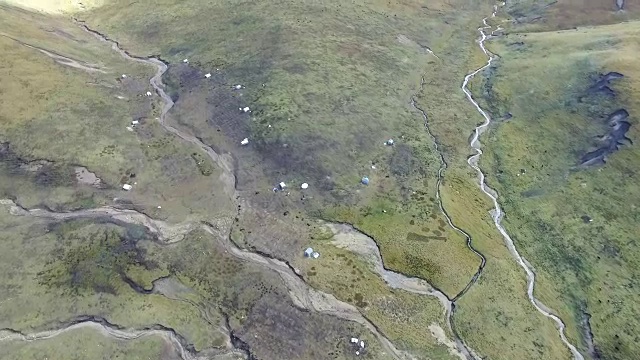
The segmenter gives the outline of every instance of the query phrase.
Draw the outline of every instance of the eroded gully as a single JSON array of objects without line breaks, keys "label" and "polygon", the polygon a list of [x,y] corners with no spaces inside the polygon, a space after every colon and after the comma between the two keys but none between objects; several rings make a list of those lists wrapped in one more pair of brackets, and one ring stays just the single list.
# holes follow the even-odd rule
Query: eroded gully
[{"label": "eroded gully", "polygon": [[[527,295],[529,300],[538,312],[551,319],[556,323],[561,338],[563,342],[570,350],[575,360],[583,360],[583,357],[574,345],[570,343],[565,334],[565,324],[554,312],[534,297],[535,274],[524,258],[520,255],[515,246],[513,241],[501,223],[502,218],[504,214],[498,202],[498,193],[487,185],[485,175],[478,165],[480,156],[483,154],[479,140],[480,135],[486,130],[491,123],[491,117],[481,107],[473,97],[471,92],[468,88],[468,83],[477,74],[491,66],[492,62],[496,59],[496,55],[487,50],[484,43],[497,31],[502,29],[498,26],[487,35],[486,30],[493,29],[487,22],[487,18],[483,18],[483,27],[478,28],[480,35],[478,42],[479,46],[482,51],[488,58],[487,63],[481,67],[473,71],[466,75],[461,86],[462,90],[476,109],[484,117],[484,122],[475,128],[470,145],[476,153],[469,157],[467,161],[470,166],[477,172],[479,181],[480,189],[490,198],[493,203],[493,208],[490,212],[495,226],[502,236],[508,249],[519,265],[525,270],[527,277]],[[498,8],[494,6],[494,11],[490,17],[495,17]]]}]

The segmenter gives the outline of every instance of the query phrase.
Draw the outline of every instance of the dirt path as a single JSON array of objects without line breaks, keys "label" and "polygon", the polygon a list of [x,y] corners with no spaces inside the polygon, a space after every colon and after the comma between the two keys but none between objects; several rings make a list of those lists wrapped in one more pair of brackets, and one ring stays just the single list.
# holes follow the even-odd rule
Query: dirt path
[{"label": "dirt path", "polygon": [[[485,42],[497,31],[502,30],[499,26],[488,35],[485,31],[492,28],[487,22],[487,18],[483,18],[483,27],[479,28],[480,37],[478,41],[479,47],[488,58],[487,63],[481,67],[473,71],[466,75],[462,84],[461,88],[469,100],[483,117],[485,119],[484,123],[476,127],[470,145],[476,153],[468,159],[468,163],[478,174],[480,189],[492,200],[494,207],[491,214],[495,226],[502,235],[509,250],[518,263],[525,271],[527,275],[527,294],[530,301],[537,310],[545,316],[551,318],[557,325],[561,338],[564,343],[571,351],[575,360],[583,360],[583,357],[574,345],[569,342],[565,334],[565,323],[547,307],[534,297],[535,274],[531,268],[519,253],[516,248],[513,241],[501,224],[502,217],[504,215],[498,202],[498,193],[487,185],[485,179],[485,175],[478,165],[479,158],[482,154],[481,145],[479,141],[479,137],[488,127],[491,123],[491,117],[484,111],[473,97],[468,87],[469,82],[474,76],[490,66],[496,56],[485,48]],[[494,7],[494,11],[492,17],[496,16],[497,7]]]}]

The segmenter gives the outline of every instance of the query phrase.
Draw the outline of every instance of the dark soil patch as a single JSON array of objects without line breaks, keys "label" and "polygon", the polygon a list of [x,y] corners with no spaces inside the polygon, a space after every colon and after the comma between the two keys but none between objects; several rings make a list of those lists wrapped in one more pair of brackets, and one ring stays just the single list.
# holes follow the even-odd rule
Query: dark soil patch
[{"label": "dark soil patch", "polygon": [[410,241],[428,241],[429,239],[429,237],[425,235],[418,234],[413,232],[409,232],[406,237],[407,240]]},{"label": "dark soil patch", "polygon": [[415,156],[413,149],[409,146],[405,144],[394,145],[394,150],[392,156],[390,157],[389,164],[392,173],[397,176],[404,177],[408,176],[414,172],[416,163]]},{"label": "dark soil patch", "polygon": [[302,311],[292,306],[286,298],[270,296],[263,296],[251,310],[246,321],[241,329],[237,332],[237,336],[251,348],[255,358],[263,359],[336,359],[338,354],[345,350],[341,344],[351,336],[348,324],[342,320],[310,312]]}]

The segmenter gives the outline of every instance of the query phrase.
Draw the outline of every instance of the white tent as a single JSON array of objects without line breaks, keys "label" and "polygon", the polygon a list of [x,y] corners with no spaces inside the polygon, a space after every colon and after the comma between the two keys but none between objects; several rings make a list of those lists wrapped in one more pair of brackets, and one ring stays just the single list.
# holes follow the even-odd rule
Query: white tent
[{"label": "white tent", "polygon": [[306,257],[310,257],[313,253],[313,249],[310,247],[306,249],[304,253]]}]

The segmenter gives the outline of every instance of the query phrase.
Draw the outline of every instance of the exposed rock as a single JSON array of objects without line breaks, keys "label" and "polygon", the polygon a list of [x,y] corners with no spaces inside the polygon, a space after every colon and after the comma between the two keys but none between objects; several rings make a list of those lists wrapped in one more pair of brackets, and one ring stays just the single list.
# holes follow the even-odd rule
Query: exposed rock
[{"label": "exposed rock", "polygon": [[616,72],[609,72],[609,73],[601,75],[598,79],[592,86],[587,89],[587,94],[602,93],[611,96],[615,96],[615,92],[609,87],[611,81],[614,80],[619,79],[624,77],[624,75],[620,73]]},{"label": "exposed rock", "polygon": [[[607,156],[620,149],[621,146],[626,144],[630,145],[634,143],[626,135],[632,124],[626,120],[630,115],[626,109],[620,108],[607,116],[607,122],[610,127],[610,131],[606,134],[597,137],[600,144],[590,151],[584,154],[580,160],[580,165],[585,166],[599,165],[604,164],[607,160]],[[610,81],[623,78],[623,74],[616,72],[609,72],[600,76],[594,85],[587,89],[587,94],[603,94],[612,97],[616,95],[614,90],[609,87]]]}]

